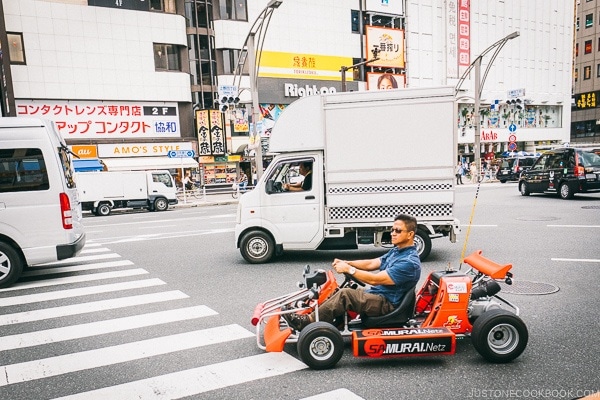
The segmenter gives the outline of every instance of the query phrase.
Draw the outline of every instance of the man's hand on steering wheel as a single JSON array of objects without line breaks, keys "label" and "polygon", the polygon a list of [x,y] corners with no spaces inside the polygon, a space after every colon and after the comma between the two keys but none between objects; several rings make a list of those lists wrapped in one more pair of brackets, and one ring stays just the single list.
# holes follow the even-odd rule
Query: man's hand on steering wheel
[{"label": "man's hand on steering wheel", "polygon": [[346,261],[340,260],[335,258],[332,265],[336,272],[344,274],[346,281],[352,281],[363,287],[365,286],[365,283],[353,275],[355,274],[356,268],[352,266]]}]

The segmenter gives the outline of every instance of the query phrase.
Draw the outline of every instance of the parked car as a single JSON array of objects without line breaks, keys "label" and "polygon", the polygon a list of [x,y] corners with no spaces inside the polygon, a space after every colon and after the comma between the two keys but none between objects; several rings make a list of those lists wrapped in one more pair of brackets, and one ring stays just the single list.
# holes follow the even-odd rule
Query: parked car
[{"label": "parked car", "polygon": [[589,149],[573,148],[559,148],[543,153],[531,168],[521,174],[518,187],[521,194],[526,197],[531,193],[557,193],[564,199],[571,199],[577,193],[600,191],[600,156]]},{"label": "parked car", "polygon": [[534,156],[527,156],[523,157],[511,157],[502,159],[497,172],[496,177],[501,183],[505,183],[507,181],[517,181],[523,171],[528,169],[534,164],[538,157]]}]

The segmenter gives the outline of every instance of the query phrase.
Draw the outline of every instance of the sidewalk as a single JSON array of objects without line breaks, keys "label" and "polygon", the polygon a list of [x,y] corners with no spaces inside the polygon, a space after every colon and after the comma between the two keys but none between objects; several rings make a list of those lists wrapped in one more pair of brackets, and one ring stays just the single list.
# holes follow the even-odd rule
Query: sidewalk
[{"label": "sidewalk", "polygon": [[238,199],[232,197],[231,191],[226,192],[206,194],[203,198],[197,198],[193,196],[186,196],[185,202],[183,198],[179,198],[178,204],[170,206],[170,208],[193,207],[205,206],[209,205],[232,204],[238,204]]}]

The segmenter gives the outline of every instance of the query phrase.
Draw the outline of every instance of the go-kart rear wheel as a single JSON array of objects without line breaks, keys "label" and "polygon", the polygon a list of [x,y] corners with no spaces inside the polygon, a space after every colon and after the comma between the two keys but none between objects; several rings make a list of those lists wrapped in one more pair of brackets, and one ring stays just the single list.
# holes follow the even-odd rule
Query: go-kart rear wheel
[{"label": "go-kart rear wheel", "polygon": [[297,347],[301,360],[311,368],[317,370],[333,368],[341,358],[344,351],[344,342],[341,333],[330,323],[320,321],[309,324],[301,331],[298,338]]},{"label": "go-kart rear wheel", "polygon": [[506,363],[511,361],[520,356],[525,349],[528,341],[528,331],[526,326],[520,317],[508,311],[499,309],[494,309],[484,313],[474,321],[471,337],[472,342],[476,350],[488,361],[498,363]]},{"label": "go-kart rear wheel", "polygon": [[240,251],[244,259],[250,263],[256,264],[269,262],[275,253],[275,243],[269,234],[261,231],[250,231],[243,235],[240,241]]}]

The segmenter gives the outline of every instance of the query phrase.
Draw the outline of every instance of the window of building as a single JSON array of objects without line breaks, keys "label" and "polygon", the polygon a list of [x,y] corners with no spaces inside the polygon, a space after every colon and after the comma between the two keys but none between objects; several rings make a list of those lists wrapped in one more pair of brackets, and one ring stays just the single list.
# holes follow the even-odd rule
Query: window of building
[{"label": "window of building", "polygon": [[23,41],[22,33],[7,33],[8,42],[9,48],[9,59],[11,64],[25,64],[25,57]]},{"label": "window of building", "polygon": [[588,28],[593,26],[593,13],[589,13],[591,14],[587,14],[585,18],[585,27]]},{"label": "window of building", "polygon": [[574,75],[574,81],[577,82],[578,80],[578,68],[575,68]]},{"label": "window of building", "polygon": [[229,20],[246,21],[248,20],[247,9],[247,0],[218,0],[219,6],[219,15],[220,19]]},{"label": "window of building", "polygon": [[578,16],[576,19],[576,29],[578,32],[579,28],[579,23],[580,19]]},{"label": "window of building", "polygon": [[588,80],[591,79],[591,66],[585,66],[584,69],[584,80]]},{"label": "window of building", "polygon": [[158,71],[164,70],[169,71],[181,71],[180,52],[179,46],[175,45],[167,44],[154,44],[154,51],[155,69]]},{"label": "window of building", "polygon": [[575,48],[575,56],[577,57],[579,54],[579,43],[576,43]]},{"label": "window of building", "polygon": [[221,60],[222,72],[219,68],[218,74],[235,74],[239,57],[240,50],[236,49],[220,49],[218,52],[220,58],[221,56]]},{"label": "window of building", "polygon": [[600,64],[597,64],[597,77],[600,77]]},{"label": "window of building", "polygon": [[176,8],[175,4],[176,0],[149,0],[150,10],[155,11],[162,11],[166,13],[171,13],[175,14],[176,12]]},{"label": "window of building", "polygon": [[584,54],[588,54],[592,53],[592,40],[586,40],[585,43]]},{"label": "window of building", "polygon": [[360,33],[360,12],[357,10],[351,10],[351,32],[354,33]]}]

